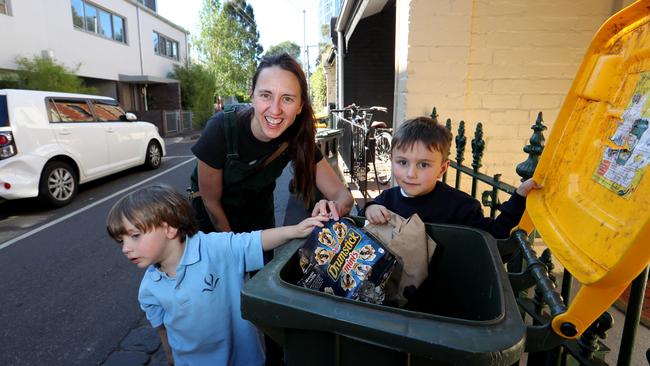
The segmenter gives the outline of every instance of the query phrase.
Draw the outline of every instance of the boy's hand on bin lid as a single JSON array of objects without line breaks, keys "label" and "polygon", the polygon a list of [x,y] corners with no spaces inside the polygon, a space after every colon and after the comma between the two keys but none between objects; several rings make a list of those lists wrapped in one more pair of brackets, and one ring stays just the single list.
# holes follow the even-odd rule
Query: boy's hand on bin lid
[{"label": "boy's hand on bin lid", "polygon": [[516,189],[516,193],[523,197],[526,197],[531,190],[536,189],[541,189],[542,187],[543,186],[536,182],[531,178],[530,178],[525,181]]},{"label": "boy's hand on bin lid", "polygon": [[322,199],[316,203],[311,215],[313,217],[320,215],[327,216],[332,219],[338,221],[340,217],[337,210],[336,206],[336,202],[324,199]]}]

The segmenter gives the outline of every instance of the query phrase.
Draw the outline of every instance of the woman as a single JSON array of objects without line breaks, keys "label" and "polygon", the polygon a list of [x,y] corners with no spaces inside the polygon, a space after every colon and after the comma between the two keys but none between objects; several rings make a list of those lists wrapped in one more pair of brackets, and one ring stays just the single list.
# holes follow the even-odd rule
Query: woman
[{"label": "woman", "polygon": [[307,92],[307,83],[301,67],[290,55],[283,54],[263,58],[253,76],[251,93],[252,107],[242,108],[230,113],[217,113],[207,123],[200,138],[192,149],[198,160],[194,189],[201,200],[194,199],[202,231],[228,231],[241,232],[271,228],[275,226],[273,192],[276,180],[289,162],[293,162],[295,188],[306,208],[312,201],[316,188],[328,199],[317,202],[311,215],[329,214],[336,219],[349,212],[353,204],[352,196],[316,147],[313,110]]}]

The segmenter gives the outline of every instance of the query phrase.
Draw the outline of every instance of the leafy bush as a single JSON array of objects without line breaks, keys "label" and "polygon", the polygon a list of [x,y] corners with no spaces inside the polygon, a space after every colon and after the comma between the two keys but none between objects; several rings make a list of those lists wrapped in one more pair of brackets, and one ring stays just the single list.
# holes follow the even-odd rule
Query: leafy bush
[{"label": "leafy bush", "polygon": [[205,124],[207,120],[214,112],[215,95],[216,87],[215,79],[207,67],[200,64],[192,64],[185,66],[174,65],[174,71],[168,75],[170,77],[179,80],[181,85],[181,99],[182,109],[191,110],[193,114],[193,120],[196,127],[202,128]]},{"label": "leafy bush", "polygon": [[320,64],[315,71],[311,74],[310,79],[310,89],[312,100],[313,108],[317,113],[325,109],[327,100],[327,87],[326,83],[325,72],[322,64]]},{"label": "leafy bush", "polygon": [[18,75],[13,78],[8,78],[14,82],[14,87],[22,89],[55,91],[78,93],[97,94],[97,89],[85,86],[83,80],[74,74],[79,69],[79,64],[73,71],[49,58],[35,56],[31,59],[24,57],[19,57],[15,60],[19,67],[14,74]]}]

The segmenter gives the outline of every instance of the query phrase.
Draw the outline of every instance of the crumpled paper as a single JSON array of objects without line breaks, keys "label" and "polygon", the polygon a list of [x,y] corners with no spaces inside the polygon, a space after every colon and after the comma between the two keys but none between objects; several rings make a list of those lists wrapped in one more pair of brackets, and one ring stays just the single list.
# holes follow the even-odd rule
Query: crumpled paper
[{"label": "crumpled paper", "polygon": [[386,285],[385,294],[386,292],[385,304],[400,307],[405,306],[409,298],[428,276],[428,267],[437,245],[434,240],[427,235],[425,225],[416,213],[406,219],[390,211],[390,221],[386,224],[368,224],[364,229],[384,244],[398,259],[398,263]]}]

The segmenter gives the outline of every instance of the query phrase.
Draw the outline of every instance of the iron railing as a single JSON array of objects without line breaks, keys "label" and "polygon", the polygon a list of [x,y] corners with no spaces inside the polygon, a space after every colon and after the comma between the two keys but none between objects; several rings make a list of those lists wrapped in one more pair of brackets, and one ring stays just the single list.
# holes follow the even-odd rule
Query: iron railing
[{"label": "iron railing", "polygon": [[[479,182],[491,187],[481,193],[480,200],[485,207],[489,207],[490,217],[494,218],[500,207],[499,194],[503,193],[511,195],[517,188],[500,181],[501,173],[490,176],[478,171],[482,166],[482,160],[486,145],[483,136],[483,123],[477,123],[471,145],[472,161],[470,166],[463,165],[467,140],[464,121],[460,121],[454,138],[455,156],[450,165],[455,172],[455,188],[461,189],[462,178],[464,174],[471,178],[471,196],[477,199]],[[542,352],[530,353],[527,359],[527,365],[564,365],[568,364],[593,365],[607,365],[603,358],[610,348],[600,340],[605,339],[607,330],[613,326],[612,316],[606,312],[590,326],[579,339],[565,341],[559,346]],[[641,314],[648,275],[648,267],[632,283],[618,353],[617,366],[630,366]],[[545,128],[541,111],[532,127],[533,133],[523,150],[528,154],[527,160],[516,166],[516,173],[524,180],[531,178],[543,149],[545,140],[543,133]],[[528,298],[527,292],[517,291],[518,301],[524,317],[530,316],[534,325],[550,322],[549,309],[542,290],[536,286],[533,298]],[[565,306],[569,305],[571,298],[572,275],[565,269],[562,274],[562,286],[560,294]],[[526,265],[520,254],[512,257],[508,262],[508,271],[512,274],[526,271]],[[545,265],[550,280],[557,286],[557,282],[552,273],[553,267],[550,250],[546,248],[538,260]],[[447,119],[445,125],[453,135],[451,119]],[[434,106],[430,117],[437,119],[438,114]],[[447,182],[449,171],[443,177],[443,181]],[[499,245],[507,246],[502,240]]]}]

